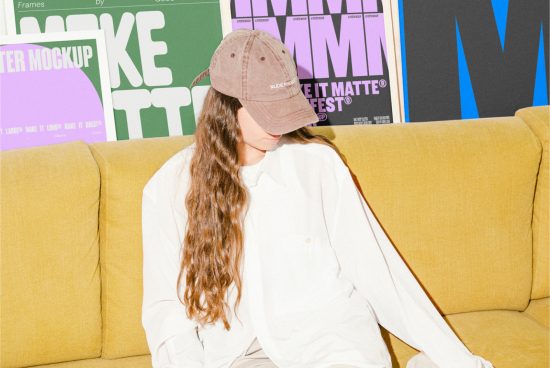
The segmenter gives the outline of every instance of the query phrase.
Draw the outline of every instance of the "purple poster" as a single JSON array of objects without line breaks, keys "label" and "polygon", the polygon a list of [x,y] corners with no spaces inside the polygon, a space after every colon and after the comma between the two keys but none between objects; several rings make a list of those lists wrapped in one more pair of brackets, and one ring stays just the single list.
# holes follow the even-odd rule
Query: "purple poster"
[{"label": "purple poster", "polygon": [[303,93],[317,113],[319,118],[317,125],[377,124],[401,122],[399,110],[399,94],[397,90],[397,76],[390,17],[384,14],[383,1],[366,0],[231,0],[232,29],[257,29],[265,31],[280,39],[291,52],[294,58]]},{"label": "purple poster", "polygon": [[103,36],[99,31],[58,34],[15,36],[0,38],[0,141],[2,150],[31,147],[80,140],[90,143],[94,142],[116,140]]}]

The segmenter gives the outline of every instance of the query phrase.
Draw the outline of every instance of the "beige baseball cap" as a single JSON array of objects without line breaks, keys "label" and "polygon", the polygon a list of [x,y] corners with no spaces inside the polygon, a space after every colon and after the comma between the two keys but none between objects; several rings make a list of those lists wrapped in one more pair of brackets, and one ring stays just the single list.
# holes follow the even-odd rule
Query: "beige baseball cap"
[{"label": "beige baseball cap", "polygon": [[189,86],[192,87],[207,75],[210,75],[211,86],[219,92],[237,98],[256,122],[267,132],[273,134],[283,134],[319,121],[317,114],[304,95],[301,90],[295,63],[289,51],[282,42],[265,31],[245,29],[237,29],[227,34],[213,53],[209,67],[199,74]]}]

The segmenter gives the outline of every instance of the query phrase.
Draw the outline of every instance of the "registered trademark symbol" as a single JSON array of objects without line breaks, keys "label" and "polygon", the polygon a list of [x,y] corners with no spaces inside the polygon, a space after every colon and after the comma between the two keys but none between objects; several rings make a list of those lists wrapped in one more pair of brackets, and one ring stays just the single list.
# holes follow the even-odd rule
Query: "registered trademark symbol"
[{"label": "registered trademark symbol", "polygon": [[345,96],[344,99],[344,103],[348,105],[350,105],[352,101],[352,100],[351,96]]},{"label": "registered trademark symbol", "polygon": [[379,82],[379,86],[382,87],[386,87],[387,85],[387,81],[384,79],[380,79]]}]

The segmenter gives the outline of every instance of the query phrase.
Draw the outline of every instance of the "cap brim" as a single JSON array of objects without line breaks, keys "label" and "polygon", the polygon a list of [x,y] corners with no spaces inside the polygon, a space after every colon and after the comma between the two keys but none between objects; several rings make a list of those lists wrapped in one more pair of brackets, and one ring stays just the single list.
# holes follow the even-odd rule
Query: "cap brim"
[{"label": "cap brim", "polygon": [[318,117],[315,111],[301,91],[295,95],[285,99],[270,101],[255,101],[239,99],[252,118],[267,132],[273,134],[284,134],[305,126],[319,121]]}]

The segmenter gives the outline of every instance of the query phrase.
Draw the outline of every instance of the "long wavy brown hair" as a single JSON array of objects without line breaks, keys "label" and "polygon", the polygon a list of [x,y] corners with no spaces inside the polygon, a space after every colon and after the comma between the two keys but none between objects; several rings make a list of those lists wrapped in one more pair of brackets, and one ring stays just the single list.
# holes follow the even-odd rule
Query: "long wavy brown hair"
[{"label": "long wavy brown hair", "polygon": [[[203,107],[198,119],[195,134],[196,149],[190,163],[191,183],[185,199],[185,205],[188,214],[183,253],[177,282],[178,298],[185,306],[188,317],[196,320],[202,325],[222,319],[225,329],[230,329],[226,314],[229,309],[225,296],[228,289],[233,282],[237,288],[237,295],[234,307],[235,312],[241,298],[241,287],[240,266],[243,253],[243,214],[248,204],[248,197],[246,188],[242,182],[239,171],[240,166],[237,147],[242,136],[237,122],[237,112],[241,105],[238,99],[221,93],[210,86],[203,103]],[[331,146],[345,160],[338,148],[325,136],[312,133],[306,126],[283,135],[290,141],[304,144],[316,142]],[[183,274],[185,277],[184,301],[180,297],[179,292]]]}]

